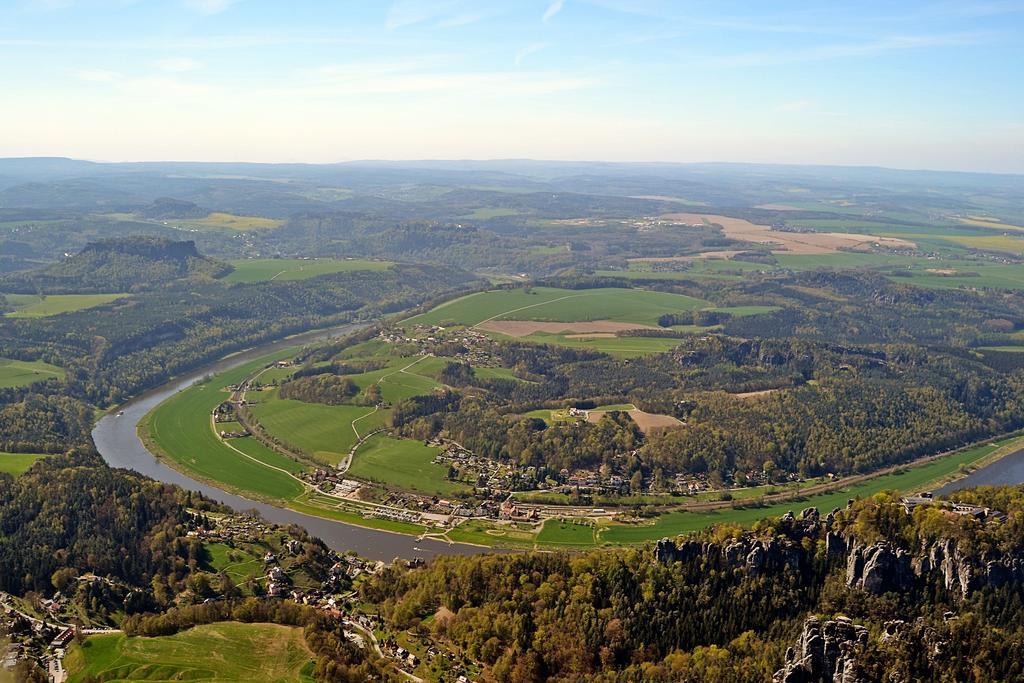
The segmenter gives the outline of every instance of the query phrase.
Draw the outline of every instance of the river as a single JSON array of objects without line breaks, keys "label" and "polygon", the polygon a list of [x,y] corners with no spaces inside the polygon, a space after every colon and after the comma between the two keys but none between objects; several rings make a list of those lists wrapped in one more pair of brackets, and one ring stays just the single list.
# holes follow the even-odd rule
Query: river
[{"label": "river", "polygon": [[490,550],[469,544],[450,544],[432,539],[417,540],[415,537],[357,526],[301,513],[266,503],[250,500],[188,477],[165,464],[146,449],[137,434],[137,423],[156,405],[208,375],[220,373],[254,359],[289,347],[338,336],[359,329],[359,324],[339,327],[305,333],[238,353],[151,390],[127,402],[101,419],[91,433],[100,454],[111,467],[130,469],[157,480],[199,492],[238,511],[257,510],[265,520],[278,524],[298,524],[325,542],[329,547],[340,552],[352,550],[364,557],[377,560],[390,561],[396,558],[430,557],[447,554],[475,554]]},{"label": "river", "polygon": [[1019,485],[1024,482],[1024,449],[1020,449],[1001,458],[990,464],[975,471],[967,476],[949,483],[933,492],[937,495],[945,495],[957,490],[979,486]]}]

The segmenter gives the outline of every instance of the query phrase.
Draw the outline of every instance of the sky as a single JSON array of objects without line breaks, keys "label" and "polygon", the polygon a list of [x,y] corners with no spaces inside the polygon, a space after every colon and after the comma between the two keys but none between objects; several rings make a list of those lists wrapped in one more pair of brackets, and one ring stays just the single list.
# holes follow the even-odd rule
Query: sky
[{"label": "sky", "polygon": [[819,163],[1024,173],[1024,0],[899,0],[895,1],[692,0],[0,0],[0,156],[65,156],[98,160],[152,160],[328,162],[362,159],[516,158],[628,161]]}]

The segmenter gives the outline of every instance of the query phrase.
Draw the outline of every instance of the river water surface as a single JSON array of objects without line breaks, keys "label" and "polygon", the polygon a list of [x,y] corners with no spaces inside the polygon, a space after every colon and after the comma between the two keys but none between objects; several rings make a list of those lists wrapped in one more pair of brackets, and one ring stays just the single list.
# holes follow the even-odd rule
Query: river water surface
[{"label": "river water surface", "polygon": [[157,459],[142,443],[136,432],[139,420],[158,404],[206,376],[219,373],[275,351],[344,334],[359,328],[358,324],[305,333],[242,352],[181,377],[132,399],[100,420],[94,429],[92,435],[99,453],[111,467],[130,469],[157,480],[199,492],[238,511],[257,510],[265,520],[278,524],[299,524],[337,551],[353,550],[366,558],[389,561],[395,558],[430,557],[443,554],[470,554],[486,552],[490,549],[466,544],[451,544],[431,539],[418,540],[414,537],[347,524],[302,513],[235,495],[182,474]]},{"label": "river water surface", "polygon": [[982,486],[1018,485],[1024,482],[1024,448],[1007,455],[986,466],[979,469],[965,477],[952,482],[934,491],[935,495],[944,495],[960,489]]}]

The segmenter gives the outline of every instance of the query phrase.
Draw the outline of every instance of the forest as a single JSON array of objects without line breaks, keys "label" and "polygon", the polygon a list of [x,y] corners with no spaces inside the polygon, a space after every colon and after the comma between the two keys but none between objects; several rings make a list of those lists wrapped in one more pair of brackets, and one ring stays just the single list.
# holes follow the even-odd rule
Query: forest
[{"label": "forest", "polygon": [[[598,551],[584,554],[520,554],[439,559],[422,570],[390,569],[362,587],[365,599],[380,603],[389,622],[457,645],[487,664],[488,677],[497,681],[767,681],[782,668],[786,650],[799,639],[807,615],[842,616],[866,627],[864,640],[848,643],[849,681],[918,680],[980,681],[1015,680],[1024,674],[1019,656],[1024,641],[1019,572],[995,579],[993,567],[1016,566],[1024,548],[1020,527],[1024,514],[1024,494],[1019,487],[963,493],[965,502],[996,507],[1007,514],[1004,522],[984,522],[925,506],[909,515],[899,501],[883,494],[827,514],[813,509],[758,524],[751,532],[723,525],[689,537],[639,549]],[[901,558],[881,585],[861,588],[848,582],[848,563],[865,546]],[[960,571],[973,567],[979,578],[968,592],[925,564],[936,547],[946,547]]]}]

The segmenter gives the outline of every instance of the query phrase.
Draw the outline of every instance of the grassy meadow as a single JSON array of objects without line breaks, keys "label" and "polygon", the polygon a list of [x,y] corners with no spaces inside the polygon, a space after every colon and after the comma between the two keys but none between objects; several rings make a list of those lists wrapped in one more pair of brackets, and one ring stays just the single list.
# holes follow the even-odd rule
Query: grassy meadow
[{"label": "grassy meadow", "polygon": [[271,624],[247,624],[232,622],[198,626],[171,636],[155,637],[128,637],[120,633],[91,636],[83,645],[73,645],[63,663],[69,674],[69,683],[88,681],[208,681],[212,683],[239,683],[255,681],[266,681],[304,683],[312,681],[313,655],[306,645],[302,629]]},{"label": "grassy meadow", "polygon": [[371,407],[348,405],[329,405],[277,398],[277,390],[253,393],[258,403],[251,408],[252,414],[267,432],[287,444],[295,447],[326,464],[338,465],[358,439],[352,427],[353,420],[357,420],[356,427],[363,436],[386,423],[388,413]]},{"label": "grassy meadow", "polygon": [[65,375],[63,368],[41,361],[26,361],[4,358],[0,358],[0,389],[25,386],[52,378],[63,379]]},{"label": "grassy meadow", "polygon": [[[212,381],[187,388],[154,408],[140,424],[140,430],[162,455],[172,459],[188,473],[200,478],[215,481],[234,491],[254,493],[260,496],[287,500],[294,498],[304,491],[303,486],[288,474],[263,466],[261,462],[292,472],[297,464],[292,460],[273,451],[251,438],[220,441],[211,428],[211,412],[230,395],[223,387],[240,381],[266,363],[269,359],[260,359],[220,374]],[[232,446],[261,461],[255,462],[233,450]],[[290,350],[274,355],[279,358],[289,356]]]},{"label": "grassy meadow", "polygon": [[609,288],[570,290],[546,287],[537,287],[529,289],[492,290],[467,296],[447,302],[428,312],[408,319],[404,323],[431,325],[448,322],[473,326],[490,319],[578,322],[605,320],[653,325],[662,314],[712,307],[709,302],[683,295],[635,289]]},{"label": "grassy meadow", "polygon": [[426,446],[421,442],[409,439],[396,439],[380,433],[368,439],[355,453],[349,472],[352,476],[387,485],[428,494],[449,496],[467,487],[446,479],[447,469],[431,462],[440,449]]},{"label": "grassy meadow", "polygon": [[10,474],[15,477],[19,476],[29,469],[35,462],[41,458],[48,457],[44,454],[36,454],[14,453],[0,452],[0,473]]},{"label": "grassy meadow", "polygon": [[55,294],[42,296],[31,294],[3,294],[4,298],[16,309],[5,314],[9,318],[37,318],[53,316],[58,314],[82,310],[101,305],[130,295],[121,293],[111,294]]},{"label": "grassy meadow", "polygon": [[279,281],[302,280],[333,273],[363,270],[385,270],[394,265],[389,262],[364,260],[330,259],[240,259],[228,261],[235,269],[222,279],[227,282],[238,282],[247,283],[267,281]]}]

